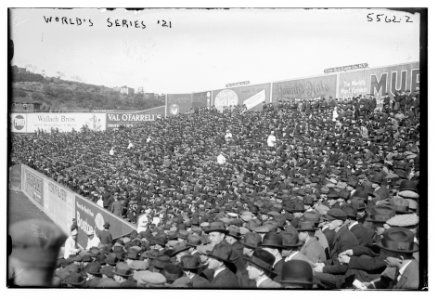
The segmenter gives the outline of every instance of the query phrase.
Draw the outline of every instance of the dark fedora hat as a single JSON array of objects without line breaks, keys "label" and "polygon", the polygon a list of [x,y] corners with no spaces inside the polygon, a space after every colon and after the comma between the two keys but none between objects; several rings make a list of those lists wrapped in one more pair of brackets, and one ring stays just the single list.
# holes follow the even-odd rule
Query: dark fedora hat
[{"label": "dark fedora hat", "polygon": [[340,208],[332,208],[328,210],[326,215],[325,217],[328,221],[339,220],[345,221],[347,218],[347,214]]},{"label": "dark fedora hat", "polygon": [[245,260],[249,263],[254,265],[261,269],[270,274],[274,273],[272,268],[275,261],[275,257],[272,254],[265,250],[258,248],[257,247],[251,257],[245,257]]},{"label": "dark fedora hat", "polygon": [[84,285],[86,281],[85,277],[82,274],[78,273],[71,273],[66,279],[66,283],[73,286],[78,287],[80,287]]},{"label": "dark fedora hat", "polygon": [[399,227],[393,227],[384,231],[382,237],[376,244],[379,247],[388,251],[400,253],[411,253],[415,252],[419,250],[418,246],[414,242],[414,233],[407,228]]},{"label": "dark fedora hat", "polygon": [[128,250],[128,252],[126,256],[126,258],[135,260],[138,259],[140,250],[138,248],[134,247],[130,247]]},{"label": "dark fedora hat", "polygon": [[384,179],[384,174],[382,173],[376,173],[371,176],[370,182],[375,183],[380,185],[380,183],[381,185]]},{"label": "dark fedora hat", "polygon": [[132,273],[131,269],[128,264],[122,262],[118,262],[115,268],[114,274],[117,275],[124,277],[128,277],[133,274]]},{"label": "dark fedora hat", "polygon": [[177,279],[182,276],[183,273],[181,267],[178,265],[173,264],[171,263],[167,263],[164,267],[162,273],[165,277],[166,277],[167,281],[171,283]]},{"label": "dark fedora hat", "polygon": [[288,212],[292,213],[297,212],[301,212],[305,211],[304,202],[304,200],[298,198],[294,198],[296,199],[285,201],[287,202],[283,203],[283,209]]},{"label": "dark fedora hat", "polygon": [[200,261],[199,256],[190,255],[186,255],[181,258],[181,262],[180,264],[182,269],[185,270],[196,270],[200,268],[202,266]]},{"label": "dark fedora hat", "polygon": [[97,276],[101,275],[100,271],[101,267],[101,264],[98,262],[90,262],[85,268],[85,272],[90,274],[93,275]]},{"label": "dark fedora hat", "polygon": [[304,212],[302,217],[303,221],[309,221],[315,223],[319,223],[321,219],[321,216],[317,211],[312,210]]},{"label": "dark fedora hat", "polygon": [[372,207],[370,213],[370,217],[366,220],[375,223],[384,223],[389,219],[395,215],[395,210],[390,206],[384,205],[386,206],[378,206]]},{"label": "dark fedora hat", "polygon": [[191,248],[192,246],[187,244],[186,242],[180,242],[182,243],[178,243],[173,249],[169,256],[172,257],[178,254]]},{"label": "dark fedora hat", "polygon": [[286,284],[298,285],[304,288],[311,288],[313,284],[313,271],[311,265],[307,262],[303,260],[290,260],[283,264],[282,272],[280,275],[280,279],[281,283]]},{"label": "dark fedora hat", "polygon": [[204,230],[205,233],[215,232],[219,232],[227,234],[228,232],[229,231],[225,228],[225,224],[222,222],[218,221],[216,222],[212,222],[209,227]]},{"label": "dark fedora hat", "polygon": [[402,180],[400,184],[399,190],[400,192],[405,191],[412,191],[418,193],[417,187],[417,183],[415,181],[409,180]]},{"label": "dark fedora hat", "polygon": [[161,270],[162,269],[163,269],[166,263],[170,262],[170,257],[167,255],[160,255],[154,259],[152,263],[153,267],[154,267]]},{"label": "dark fedora hat", "polygon": [[348,218],[355,219],[357,216],[357,209],[352,205],[347,205],[349,204],[342,206],[342,210],[346,213],[347,217]]},{"label": "dark fedora hat", "polygon": [[195,247],[201,244],[201,237],[199,235],[191,234],[187,237],[187,245],[191,247]]},{"label": "dark fedora hat", "polygon": [[275,248],[280,249],[282,248],[282,237],[280,234],[273,232],[269,232],[265,234],[264,237],[260,246],[263,247]]},{"label": "dark fedora hat", "polygon": [[228,228],[228,232],[227,235],[231,236],[239,240],[241,237],[240,228],[234,225],[230,225]]},{"label": "dark fedora hat", "polygon": [[230,258],[232,250],[231,247],[224,244],[216,244],[212,250],[213,251],[208,251],[206,252],[207,256],[211,257],[217,260],[222,261],[226,263],[228,263],[231,261]]},{"label": "dark fedora hat", "polygon": [[316,231],[317,227],[315,227],[315,223],[316,222],[303,220],[298,223],[297,231]]},{"label": "dark fedora hat", "polygon": [[[283,232],[281,233],[282,241],[282,249],[289,249],[301,246],[302,244],[303,246],[303,242],[299,241],[299,237],[298,239],[299,234],[297,230],[291,230],[293,231]],[[311,223],[312,225],[314,224],[312,223]]]},{"label": "dark fedora hat", "polygon": [[242,244],[246,247],[251,249],[255,249],[260,246],[262,240],[260,235],[254,232],[249,232],[247,233],[246,233],[243,239]]}]

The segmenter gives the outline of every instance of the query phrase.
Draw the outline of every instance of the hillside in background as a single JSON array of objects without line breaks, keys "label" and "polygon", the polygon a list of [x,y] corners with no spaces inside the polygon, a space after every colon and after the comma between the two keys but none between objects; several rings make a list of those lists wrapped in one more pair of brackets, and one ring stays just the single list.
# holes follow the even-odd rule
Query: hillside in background
[{"label": "hillside in background", "polygon": [[105,110],[142,110],[163,105],[165,100],[164,95],[159,95],[151,93],[137,93],[128,95],[120,93],[120,88],[112,88],[65,80],[53,77],[46,77],[40,74],[33,73],[23,68],[12,66],[12,98],[10,103],[41,103],[40,111],[51,112],[83,112]]}]

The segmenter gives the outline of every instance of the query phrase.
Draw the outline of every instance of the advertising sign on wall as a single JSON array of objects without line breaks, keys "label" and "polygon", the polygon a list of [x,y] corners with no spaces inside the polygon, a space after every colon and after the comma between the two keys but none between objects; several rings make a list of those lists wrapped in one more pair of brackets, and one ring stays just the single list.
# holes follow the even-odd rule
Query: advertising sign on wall
[{"label": "advertising sign on wall", "polygon": [[232,105],[241,105],[245,104],[248,110],[261,110],[264,102],[269,103],[270,91],[271,84],[269,83],[255,85],[235,87],[227,89],[213,91],[212,99],[212,103],[219,111],[223,111],[224,107]]},{"label": "advertising sign on wall", "polygon": [[87,232],[91,230],[98,232],[103,230],[103,226],[105,222],[109,222],[110,226],[110,231],[114,239],[115,239],[130,233],[137,228],[134,225],[118,218],[106,210],[85,199],[77,195],[75,197],[75,214],[78,227],[78,243],[85,248],[87,243]]},{"label": "advertising sign on wall", "polygon": [[167,115],[168,117],[173,116],[180,114],[184,114],[188,112],[189,112],[192,107],[192,94],[168,94],[167,97]]},{"label": "advertising sign on wall", "polygon": [[152,108],[147,110],[135,112],[126,112],[106,113],[107,117],[106,122],[107,129],[116,128],[120,126],[131,127],[136,126],[144,122],[154,121],[165,116],[165,106],[159,106],[161,107]]},{"label": "advertising sign on wall", "polygon": [[106,129],[106,113],[31,113],[27,115],[27,127],[26,132],[32,133],[38,130],[51,131],[52,128],[57,129],[62,132],[68,132],[73,130],[80,131],[82,127],[87,126],[90,130],[99,131]]},{"label": "advertising sign on wall", "polygon": [[71,222],[73,216],[69,215],[68,202],[68,197],[69,191],[61,185],[50,180],[45,180],[45,211],[48,216],[59,226],[66,232],[68,232]]},{"label": "advertising sign on wall", "polygon": [[358,71],[353,71],[340,74],[339,81],[339,89],[338,98],[350,98],[354,96],[372,94],[376,96],[376,98],[383,96],[386,92],[393,97],[395,90],[408,90],[413,91],[420,85],[419,70],[419,63],[410,63],[408,64],[404,64]]},{"label": "advertising sign on wall", "polygon": [[281,100],[308,99],[312,99],[321,97],[329,98],[330,96],[334,98],[336,97],[336,85],[337,75],[329,75],[325,76],[315,77],[310,78],[293,80],[289,81],[279,82],[273,82],[273,89],[272,102],[275,103]]},{"label": "advertising sign on wall", "polygon": [[193,106],[194,108],[199,107],[197,108],[203,107],[207,107],[211,96],[211,92],[200,92],[198,93],[194,93],[193,96]]},{"label": "advertising sign on wall", "polygon": [[23,168],[22,177],[22,189],[23,193],[33,201],[41,210],[44,206],[44,190],[43,179],[39,173],[27,167]]},{"label": "advertising sign on wall", "polygon": [[10,128],[11,132],[20,132],[24,133],[27,132],[27,114],[20,114],[14,113],[10,115],[10,123],[11,121]]}]

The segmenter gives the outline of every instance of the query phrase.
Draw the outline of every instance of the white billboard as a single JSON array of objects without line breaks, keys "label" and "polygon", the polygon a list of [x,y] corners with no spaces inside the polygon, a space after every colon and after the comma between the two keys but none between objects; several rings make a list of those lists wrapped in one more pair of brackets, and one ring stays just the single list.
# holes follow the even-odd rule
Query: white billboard
[{"label": "white billboard", "polygon": [[61,132],[67,132],[75,130],[80,131],[85,126],[94,131],[102,131],[106,129],[106,113],[28,113],[27,116],[27,121],[26,132],[31,133],[40,130],[47,131],[51,131],[51,129],[57,129]]}]

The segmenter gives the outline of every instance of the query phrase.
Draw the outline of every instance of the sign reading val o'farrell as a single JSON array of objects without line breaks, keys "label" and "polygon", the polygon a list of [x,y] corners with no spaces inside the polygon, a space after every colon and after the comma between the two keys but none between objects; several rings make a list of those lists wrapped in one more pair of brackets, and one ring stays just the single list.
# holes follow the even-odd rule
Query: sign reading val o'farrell
[{"label": "sign reading val o'farrell", "polygon": [[135,230],[135,226],[113,215],[105,209],[100,207],[88,200],[76,195],[75,200],[75,215],[78,226],[78,243],[85,248],[87,243],[87,231],[93,230],[97,233],[103,230],[103,226],[106,221],[110,224],[110,231],[114,239],[115,239],[130,233]]},{"label": "sign reading val o'farrell", "polygon": [[131,112],[127,112],[107,113],[107,119],[106,123],[107,125],[107,129],[116,128],[120,126],[131,127],[137,126],[144,122],[155,121],[160,118],[164,117],[165,111],[165,106],[157,107],[142,111]]},{"label": "sign reading val o'farrell", "polygon": [[23,192],[32,200],[42,207],[39,208],[44,208],[44,195],[43,190],[44,192],[43,178],[36,172],[30,169],[26,168],[22,174],[23,177],[22,182]]}]

